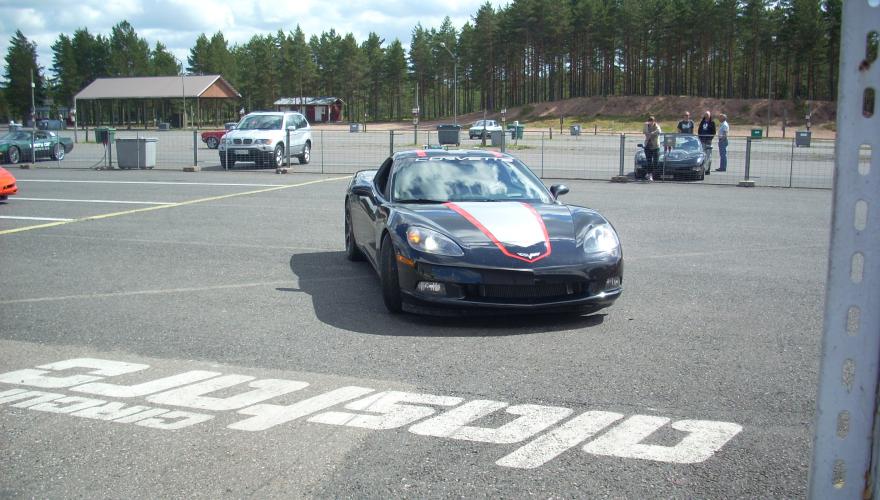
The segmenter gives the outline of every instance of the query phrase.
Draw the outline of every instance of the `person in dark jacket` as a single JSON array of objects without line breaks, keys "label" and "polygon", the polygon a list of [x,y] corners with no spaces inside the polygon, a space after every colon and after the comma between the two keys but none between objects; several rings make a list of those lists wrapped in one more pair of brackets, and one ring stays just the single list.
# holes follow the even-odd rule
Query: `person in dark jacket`
[{"label": "person in dark jacket", "polygon": [[[714,121],[712,120],[710,111],[706,111],[697,128],[697,133],[704,149],[707,150],[707,154],[711,154],[712,141],[716,133],[716,126]],[[709,171],[707,171],[705,175],[709,175]]]}]

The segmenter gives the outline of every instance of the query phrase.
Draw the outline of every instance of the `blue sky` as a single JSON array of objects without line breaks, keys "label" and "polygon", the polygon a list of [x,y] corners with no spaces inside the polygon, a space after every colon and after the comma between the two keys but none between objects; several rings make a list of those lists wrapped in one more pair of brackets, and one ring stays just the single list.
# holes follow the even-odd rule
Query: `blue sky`
[{"label": "blue sky", "polygon": [[[333,29],[343,34],[350,32],[361,42],[373,30],[388,42],[396,38],[408,46],[412,28],[418,23],[427,28],[438,27],[447,15],[458,29],[473,16],[484,0],[378,0],[300,0],[284,1],[262,0],[202,0],[198,1],[176,0],[0,0],[0,66],[14,32],[19,28],[29,40],[37,44],[38,62],[47,73],[51,65],[51,46],[61,32],[70,34],[79,27],[86,27],[94,34],[109,35],[112,26],[122,20],[127,20],[152,48],[157,40],[163,42],[175,56],[184,62],[198,35],[203,32],[209,35],[221,30],[230,43],[242,43],[257,33],[273,33],[280,29],[291,32],[298,23],[308,36]],[[510,0],[489,0],[496,7],[507,5]]]}]

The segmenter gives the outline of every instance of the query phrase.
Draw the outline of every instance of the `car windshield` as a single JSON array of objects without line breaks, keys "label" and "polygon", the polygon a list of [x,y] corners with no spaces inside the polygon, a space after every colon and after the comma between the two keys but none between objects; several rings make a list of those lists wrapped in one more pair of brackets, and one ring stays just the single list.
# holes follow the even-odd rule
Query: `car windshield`
[{"label": "car windshield", "polygon": [[12,141],[14,140],[18,141],[23,140],[30,140],[30,133],[28,132],[16,131],[18,132],[10,132],[0,137],[0,140]]},{"label": "car windshield", "polygon": [[544,186],[524,164],[515,159],[507,157],[482,157],[436,156],[403,160],[395,166],[392,188],[392,200],[401,203],[441,203],[448,202],[477,201],[534,200],[550,204],[551,199]]},{"label": "car windshield", "polygon": [[696,136],[690,135],[668,135],[661,134],[659,141],[660,144],[672,146],[672,149],[683,150],[689,152],[699,152],[703,150],[700,143]]},{"label": "car windshield", "polygon": [[273,115],[252,115],[244,118],[236,129],[243,130],[280,130],[282,126],[282,117]]},{"label": "car windshield", "polygon": [[476,127],[481,127],[483,126],[485,122],[482,120],[478,120],[480,121],[477,121],[471,126]]}]

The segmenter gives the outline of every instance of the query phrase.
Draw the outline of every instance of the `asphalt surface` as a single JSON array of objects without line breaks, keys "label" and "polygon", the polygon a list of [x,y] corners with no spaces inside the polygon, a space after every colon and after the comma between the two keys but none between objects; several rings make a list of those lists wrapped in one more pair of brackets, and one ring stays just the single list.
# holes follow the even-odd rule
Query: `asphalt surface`
[{"label": "asphalt surface", "polygon": [[[0,376],[0,497],[372,497],[800,497],[805,495],[815,403],[831,203],[831,191],[694,185],[565,181],[572,191],[563,200],[599,209],[618,228],[625,255],[624,293],[613,307],[588,317],[552,316],[449,319],[389,315],[383,308],[378,279],[367,263],[349,263],[343,256],[342,198],[347,180],[328,175],[206,172],[57,170],[12,170],[20,182],[20,194],[0,205],[0,375],[81,357],[148,365],[145,370],[117,375],[90,368],[41,369],[46,376],[107,375],[101,382],[134,385],[194,370],[310,384],[248,408],[217,409],[184,393],[176,400],[143,394],[83,392],[66,383],[47,388],[18,376]],[[344,402],[328,408],[336,417],[309,415],[259,428],[260,411],[354,388],[422,394],[434,418],[458,403],[503,402],[512,405],[468,424],[491,429],[519,421],[515,412],[539,409],[568,415],[524,439],[490,432],[485,440],[411,426],[425,416],[387,430],[353,427]],[[663,417],[643,438],[606,426],[533,468],[510,467],[503,460],[537,437],[556,432],[571,418],[588,412],[617,413],[623,420]],[[691,464],[650,452],[675,447],[689,434],[674,423],[693,420],[742,429]],[[109,420],[84,417],[88,405],[113,403],[191,412],[173,419]],[[626,457],[626,435],[652,449]],[[17,399],[25,390],[50,393],[46,403]],[[249,389],[238,386],[210,394],[217,398],[232,397]],[[617,451],[601,453],[596,441],[615,444]]]}]

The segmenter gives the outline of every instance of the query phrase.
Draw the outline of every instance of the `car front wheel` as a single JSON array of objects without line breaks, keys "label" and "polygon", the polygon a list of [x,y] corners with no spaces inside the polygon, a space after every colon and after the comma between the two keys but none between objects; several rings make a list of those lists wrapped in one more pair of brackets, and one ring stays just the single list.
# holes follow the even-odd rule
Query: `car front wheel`
[{"label": "car front wheel", "polygon": [[275,149],[273,155],[273,161],[275,168],[281,168],[284,164],[284,147],[282,144],[278,144]]},{"label": "car front wheel", "polygon": [[345,247],[347,259],[351,261],[361,261],[364,259],[364,255],[357,246],[352,226],[350,213],[348,209],[345,210]]},{"label": "car front wheel", "polygon": [[219,141],[217,138],[213,137],[208,137],[206,141],[207,147],[210,149],[217,149],[219,145]]},{"label": "car front wheel", "polygon": [[17,164],[20,160],[20,150],[14,146],[9,148],[7,155],[8,161],[11,164]]},{"label": "car front wheel", "polygon": [[382,241],[380,262],[382,294],[384,303],[389,312],[396,314],[402,311],[402,303],[398,273],[396,258],[396,251],[390,237],[386,234]]}]

